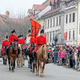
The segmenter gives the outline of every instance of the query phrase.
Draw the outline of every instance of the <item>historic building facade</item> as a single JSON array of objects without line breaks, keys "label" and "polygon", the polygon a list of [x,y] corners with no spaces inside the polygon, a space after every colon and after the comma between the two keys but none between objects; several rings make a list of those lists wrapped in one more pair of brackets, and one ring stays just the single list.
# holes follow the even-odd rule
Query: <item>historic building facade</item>
[{"label": "historic building facade", "polygon": [[77,45],[77,39],[78,35],[77,37],[78,34],[77,29],[78,31],[77,24],[77,20],[78,22],[77,18],[78,20],[77,15],[77,3],[74,1],[71,2],[67,5],[69,6],[65,8],[64,22],[64,33],[67,33],[67,41],[64,41],[68,44],[73,45]]},{"label": "historic building facade", "polygon": [[78,20],[77,25],[78,23],[78,28],[77,32],[78,32],[77,44],[80,44],[80,0],[75,0],[78,1]]}]

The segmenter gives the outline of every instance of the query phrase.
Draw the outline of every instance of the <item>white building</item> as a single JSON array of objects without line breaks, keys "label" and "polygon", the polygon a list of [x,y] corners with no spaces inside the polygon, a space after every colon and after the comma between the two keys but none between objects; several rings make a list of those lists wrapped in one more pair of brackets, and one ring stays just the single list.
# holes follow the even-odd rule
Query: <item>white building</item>
[{"label": "white building", "polygon": [[70,44],[71,45],[77,45],[77,36],[78,34],[77,29],[78,31],[77,24],[77,3],[75,1],[71,1],[73,2],[69,3],[67,8],[65,8],[64,22],[64,33],[67,33],[67,39],[66,43]]}]

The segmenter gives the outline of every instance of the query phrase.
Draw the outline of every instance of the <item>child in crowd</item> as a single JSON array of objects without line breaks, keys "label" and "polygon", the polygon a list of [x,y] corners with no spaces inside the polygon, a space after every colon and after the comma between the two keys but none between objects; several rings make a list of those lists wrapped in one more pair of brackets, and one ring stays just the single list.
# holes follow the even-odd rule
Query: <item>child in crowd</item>
[{"label": "child in crowd", "polygon": [[62,47],[59,53],[60,57],[60,59],[59,64],[62,65],[63,65],[65,58],[64,60],[65,54],[65,52],[63,48]]}]

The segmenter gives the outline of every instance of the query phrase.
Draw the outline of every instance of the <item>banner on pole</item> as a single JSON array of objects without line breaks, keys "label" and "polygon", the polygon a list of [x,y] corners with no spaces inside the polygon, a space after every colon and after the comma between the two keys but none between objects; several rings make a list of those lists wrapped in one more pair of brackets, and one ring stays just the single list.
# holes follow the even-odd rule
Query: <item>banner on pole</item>
[{"label": "banner on pole", "polygon": [[30,19],[31,21],[31,42],[29,43],[33,44],[31,43],[36,43],[36,39],[40,30],[41,25],[32,19]]}]

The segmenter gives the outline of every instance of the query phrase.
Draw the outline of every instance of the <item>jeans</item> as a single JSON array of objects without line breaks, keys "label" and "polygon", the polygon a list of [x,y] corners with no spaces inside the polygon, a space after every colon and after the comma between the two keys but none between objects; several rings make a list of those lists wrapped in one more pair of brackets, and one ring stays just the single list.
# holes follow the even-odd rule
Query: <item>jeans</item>
[{"label": "jeans", "polygon": [[74,68],[75,66],[75,60],[72,60],[73,66]]},{"label": "jeans", "polygon": [[58,59],[58,57],[56,56],[54,56],[54,63],[56,63]]}]

